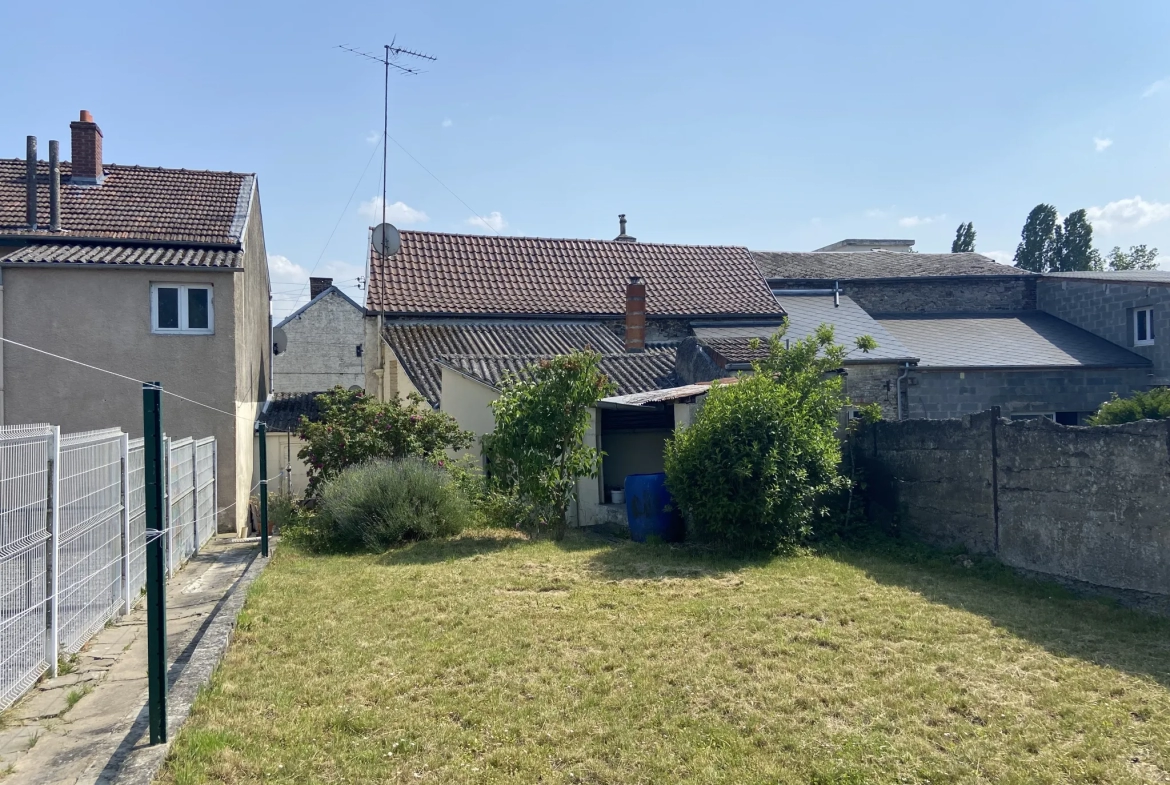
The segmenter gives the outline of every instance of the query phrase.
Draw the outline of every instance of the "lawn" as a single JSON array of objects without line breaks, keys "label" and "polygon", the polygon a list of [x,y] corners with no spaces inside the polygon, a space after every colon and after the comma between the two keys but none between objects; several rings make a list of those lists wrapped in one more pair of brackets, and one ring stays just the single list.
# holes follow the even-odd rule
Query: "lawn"
[{"label": "lawn", "polygon": [[315,557],[284,548],[252,588],[229,654],[176,741],[161,781],[168,783],[240,782],[543,783],[929,783],[1170,782],[1170,621],[1075,597],[1050,584],[1025,581],[996,568],[893,546],[739,562],[696,549],[609,541],[573,534],[563,543],[531,542],[510,533],[477,532],[456,540],[415,544],[383,555]]}]

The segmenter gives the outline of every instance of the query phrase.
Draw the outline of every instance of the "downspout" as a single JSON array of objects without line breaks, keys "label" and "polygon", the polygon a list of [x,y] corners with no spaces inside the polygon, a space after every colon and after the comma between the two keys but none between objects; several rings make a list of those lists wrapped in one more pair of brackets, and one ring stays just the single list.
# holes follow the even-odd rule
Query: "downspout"
[{"label": "downspout", "polygon": [[897,412],[897,418],[899,422],[903,419],[902,394],[902,381],[907,378],[910,368],[910,362],[905,362],[903,372],[897,377],[896,386]]}]

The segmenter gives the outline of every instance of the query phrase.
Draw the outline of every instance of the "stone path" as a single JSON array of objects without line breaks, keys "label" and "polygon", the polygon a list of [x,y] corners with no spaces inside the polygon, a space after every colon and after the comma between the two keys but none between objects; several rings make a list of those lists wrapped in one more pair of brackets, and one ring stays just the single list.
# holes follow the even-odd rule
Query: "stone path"
[{"label": "stone path", "polygon": [[[137,609],[101,630],[73,660],[71,672],[43,681],[0,718],[0,785],[74,784],[139,781],[149,782],[165,752],[162,747],[148,748],[145,611],[141,602]],[[185,717],[199,685],[205,682],[222,655],[242,601],[245,585],[262,566],[256,544],[213,540],[167,584],[169,673],[168,726],[172,726],[171,738]]]}]

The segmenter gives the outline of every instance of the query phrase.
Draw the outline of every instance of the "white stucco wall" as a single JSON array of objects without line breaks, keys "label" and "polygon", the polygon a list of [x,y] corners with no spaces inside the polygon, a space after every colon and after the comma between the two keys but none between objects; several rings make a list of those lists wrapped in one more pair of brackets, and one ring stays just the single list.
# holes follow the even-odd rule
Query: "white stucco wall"
[{"label": "white stucco wall", "polygon": [[364,356],[358,357],[357,347],[365,343],[364,314],[337,291],[330,289],[303,310],[280,325],[289,340],[286,350],[273,358],[274,390],[281,392],[312,392],[323,391],[339,385],[347,389],[353,385],[365,386]]}]

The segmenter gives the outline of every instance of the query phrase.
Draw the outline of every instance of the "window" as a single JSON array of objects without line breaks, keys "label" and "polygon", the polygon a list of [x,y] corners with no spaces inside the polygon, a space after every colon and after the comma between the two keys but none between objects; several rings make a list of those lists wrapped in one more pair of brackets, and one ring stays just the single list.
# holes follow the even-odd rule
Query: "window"
[{"label": "window", "polygon": [[1139,308],[1134,310],[1134,346],[1153,345],[1155,341],[1153,315],[1153,308],[1149,307]]},{"label": "window", "polygon": [[1018,421],[1044,419],[1055,420],[1057,414],[1053,412],[1045,412],[1043,413],[1026,413],[1010,414],[1010,421]]},{"label": "window", "polygon": [[158,333],[191,334],[214,334],[214,325],[212,294],[212,286],[203,285],[152,284],[151,291],[152,332]]}]

